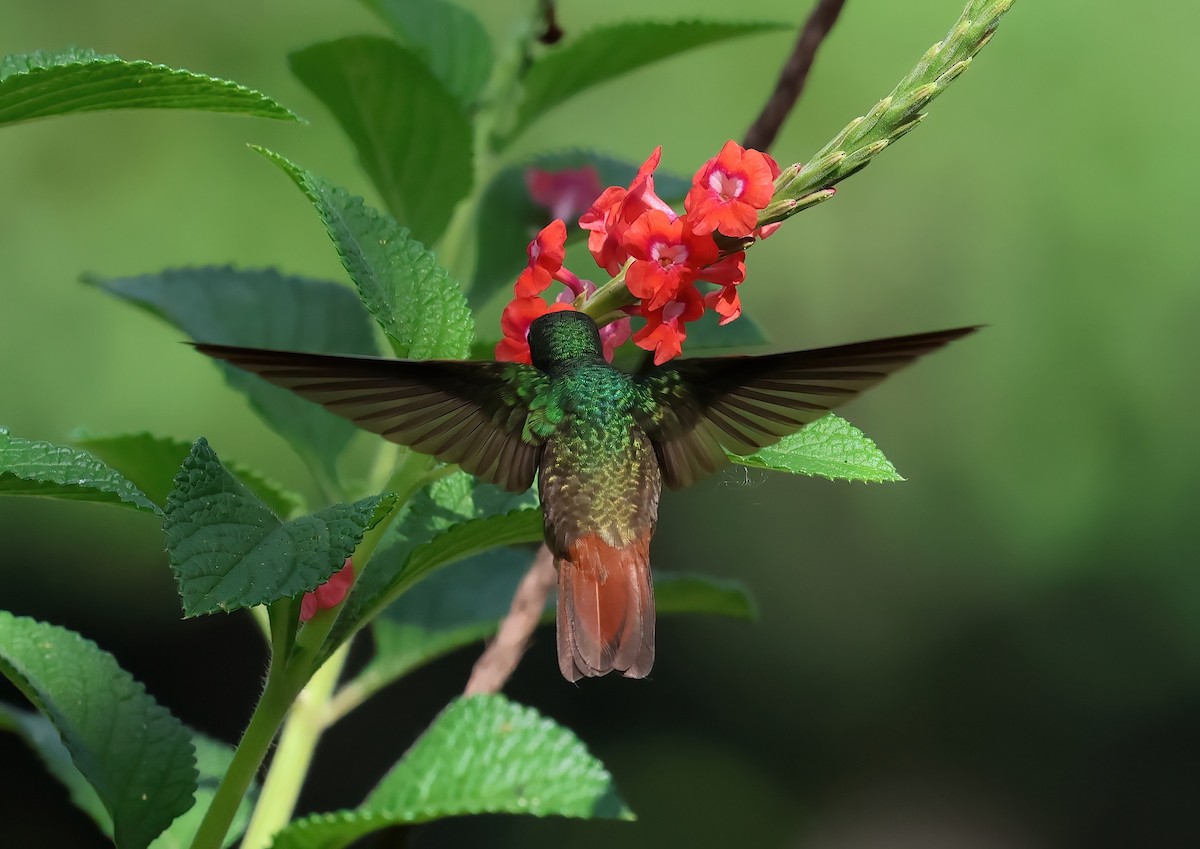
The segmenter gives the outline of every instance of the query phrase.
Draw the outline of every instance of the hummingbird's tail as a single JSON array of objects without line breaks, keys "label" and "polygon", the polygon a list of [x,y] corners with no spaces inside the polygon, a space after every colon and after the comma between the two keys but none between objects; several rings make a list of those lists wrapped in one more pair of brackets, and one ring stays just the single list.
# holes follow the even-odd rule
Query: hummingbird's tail
[{"label": "hummingbird's tail", "polygon": [[560,669],[567,680],[576,681],[583,677],[597,677],[616,670],[631,678],[644,678],[652,669],[654,657],[655,611],[649,557],[650,533],[623,547],[611,546],[592,533],[571,542],[568,559],[556,559],[558,582],[557,640]]}]

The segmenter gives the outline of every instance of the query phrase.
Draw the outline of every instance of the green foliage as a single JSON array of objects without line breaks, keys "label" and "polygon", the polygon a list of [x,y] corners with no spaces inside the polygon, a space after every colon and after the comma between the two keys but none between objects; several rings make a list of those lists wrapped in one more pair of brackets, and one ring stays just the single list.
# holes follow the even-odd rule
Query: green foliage
[{"label": "green foliage", "polygon": [[[53,723],[76,768],[84,776],[111,819],[114,842],[121,849],[143,849],[192,803],[197,781],[193,748],[186,728],[165,709],[158,705],[128,673],[121,669],[110,655],[71,631],[0,611],[0,671]],[[61,758],[55,753],[56,773],[63,774]],[[76,798],[87,795],[75,790]]]},{"label": "green foliage", "polygon": [[1013,0],[971,0],[946,38],[931,47],[909,74],[865,115],[856,118],[806,162],[805,167],[778,186],[774,201],[794,200],[798,205],[777,207],[777,212],[760,216],[759,224],[780,221],[831,196],[827,189],[867,166],[876,155],[914,128],[926,115],[921,111],[970,65],[973,57],[992,37],[1002,16],[1011,7]]},{"label": "green foliage", "polygon": [[[169,827],[152,842],[149,849],[185,849],[190,845],[202,818],[209,808],[217,787],[229,768],[235,752],[231,747],[193,731],[192,742],[195,748],[198,783],[193,807],[174,820]],[[258,795],[258,786],[254,783],[241,801],[222,846],[232,846],[245,830]]]},{"label": "green foliage", "polygon": [[430,245],[442,234],[456,204],[471,190],[472,129],[459,103],[418,55],[388,39],[362,36],[317,44],[289,55],[293,73],[328,107],[358,151],[360,161],[398,223],[411,229],[413,238]]},{"label": "green foliage", "polygon": [[[80,431],[70,441],[118,471],[143,491],[156,505],[165,506],[172,487],[173,477],[191,451],[192,444],[183,440],[143,433],[100,436]],[[228,469],[260,499],[276,515],[287,517],[303,509],[304,503],[300,495],[284,489],[259,473],[236,462],[227,463]]]},{"label": "green foliage", "polygon": [[534,500],[532,494],[513,495],[488,484],[477,483],[473,477],[460,471],[433,483],[402,507],[373,557],[369,569],[364,570],[344,606],[331,635],[328,651],[347,638],[404,592],[440,567],[464,558],[507,545],[540,541],[542,537],[542,519],[539,511],[529,506]]},{"label": "green foliage", "polygon": [[657,613],[662,614],[700,613],[744,620],[756,620],[758,615],[757,607],[753,597],[745,586],[738,581],[717,579],[706,575],[682,573],[661,572],[655,575],[655,594]]},{"label": "green foliage", "polygon": [[[63,743],[53,723],[41,714],[16,709],[0,702],[0,730],[7,730],[18,735],[37,753],[50,773],[67,789],[73,803],[90,817],[106,837],[113,838],[113,820],[93,787],[75,765],[70,752]],[[192,734],[198,776],[195,804],[171,822],[170,826],[149,844],[149,849],[182,849],[189,845],[200,819],[207,809],[216,786],[232,760],[233,750],[228,746],[196,732]],[[225,846],[233,844],[244,830],[257,794],[256,786],[243,800],[226,841]]]},{"label": "green foliage", "polygon": [[293,597],[318,587],[343,565],[368,529],[374,526],[394,502],[391,496],[374,496],[349,505],[340,504],[284,524],[222,465],[204,439],[197,440],[175,479],[175,487],[168,499],[164,527],[169,559],[178,579],[185,616],[230,611]]},{"label": "green foliage", "polygon": [[875,444],[853,425],[834,414],[828,414],[797,433],[785,437],[774,445],[747,456],[729,455],[732,462],[751,467],[843,480],[873,482],[899,481],[903,479]]},{"label": "green foliage", "polygon": [[129,480],[88,453],[68,447],[13,437],[7,429],[0,428],[0,495],[27,495],[98,502],[130,507],[161,514],[160,508]]},{"label": "green foliage", "polygon": [[229,81],[142,61],[127,61],[115,56],[84,49],[69,48],[61,51],[42,51],[0,58],[0,125],[71,113],[136,108],[166,108],[229,112],[276,119],[299,120],[296,115],[264,94]]},{"label": "green foliage", "polygon": [[689,355],[699,355],[710,356],[716,351],[734,349],[743,350],[769,344],[770,340],[761,326],[752,318],[744,313],[734,321],[724,326],[719,325],[720,316],[712,311],[707,311],[697,321],[689,325],[687,339],[685,345]]},{"label": "green foliage", "polygon": [[392,29],[399,41],[416,52],[459,102],[461,108],[469,110],[475,104],[486,83],[492,68],[493,54],[491,42],[481,22],[472,12],[453,3],[440,0],[363,0],[364,4],[378,14]]},{"label": "green foliage", "polygon": [[355,685],[374,691],[399,678],[421,665],[447,653],[493,634],[508,608],[517,585],[529,567],[532,554],[523,548],[509,547],[477,555],[433,574],[401,596],[372,621],[371,630],[376,652],[355,680]]},{"label": "green foliage", "polygon": [[258,151],[285,171],[313,203],[365,305],[390,340],[394,355],[405,359],[462,358],[468,350],[473,333],[473,319],[457,282],[437,263],[436,257],[391,218],[365,205],[363,201],[309,173],[275,153],[257,147]]},{"label": "green foliage", "polygon": [[610,775],[574,735],[528,707],[519,706],[496,694],[460,698],[451,703],[357,809],[310,816],[292,823],[277,836],[271,849],[339,849],[362,837],[386,827],[464,814],[499,813],[632,819],[632,814],[616,794]]},{"label": "green foliage", "polygon": [[[479,308],[498,292],[511,289],[516,277],[526,264],[525,245],[551,220],[551,211],[533,201],[526,185],[526,176],[531,168],[551,172],[569,169],[593,168],[596,173],[598,186],[628,185],[636,174],[638,165],[584,149],[537,155],[521,163],[503,168],[488,185],[480,200],[478,214],[476,271],[468,297],[472,308]],[[655,190],[667,202],[681,202],[690,186],[689,180],[661,172],[655,174]],[[579,239],[585,231],[573,226],[568,231],[568,239]]]},{"label": "green foliage", "polygon": [[[264,270],[238,270],[226,266],[176,270],[125,278],[84,277],[85,281],[159,316],[195,340],[203,342],[332,353],[373,354],[377,352],[369,320],[353,292],[338,284]],[[348,422],[288,392],[223,363],[218,363],[228,384],[246,395],[256,412],[304,458],[332,481],[337,479],[337,460],[357,430]]]},{"label": "green foliage", "polygon": [[39,756],[46,768],[67,790],[74,805],[88,815],[97,825],[105,836],[110,838],[114,835],[112,818],[93,786],[74,764],[71,753],[63,743],[58,731],[50,720],[37,712],[20,710],[0,701],[0,730],[7,730],[22,738],[31,749]]},{"label": "green foliage", "polygon": [[786,28],[789,24],[762,22],[714,22],[696,21],[671,23],[642,21],[623,23],[597,28],[561,46],[556,46],[533,63],[523,80],[523,92],[514,125],[502,136],[493,141],[498,148],[506,146],[536,119],[557,105],[587,89],[644,66],[695,48],[742,36]]}]

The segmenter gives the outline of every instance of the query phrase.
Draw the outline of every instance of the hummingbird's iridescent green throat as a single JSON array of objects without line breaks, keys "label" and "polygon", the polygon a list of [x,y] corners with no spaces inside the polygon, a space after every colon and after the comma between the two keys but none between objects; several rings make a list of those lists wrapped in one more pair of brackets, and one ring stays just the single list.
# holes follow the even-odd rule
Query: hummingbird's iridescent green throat
[{"label": "hummingbird's iridescent green throat", "polygon": [[653,667],[655,622],[649,549],[656,523],[661,486],[684,487],[728,464],[729,454],[748,455],[800,429],[921,356],[975,330],[970,327],[776,355],[676,360],[633,376],[604,361],[599,331],[591,318],[577,311],[558,311],[537,318],[529,329],[532,365],[507,362],[417,361],[311,354],[200,344],[196,348],[292,391],[385,438],[459,466],[481,479],[519,493],[538,481],[546,541],[558,569],[557,637],[560,670],[569,681],[616,671],[635,678],[646,677]]}]

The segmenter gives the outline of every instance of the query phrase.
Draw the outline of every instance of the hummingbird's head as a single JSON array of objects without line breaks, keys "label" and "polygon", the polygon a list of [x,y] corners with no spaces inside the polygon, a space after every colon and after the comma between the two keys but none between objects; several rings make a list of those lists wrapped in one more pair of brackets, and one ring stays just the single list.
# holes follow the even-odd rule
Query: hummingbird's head
[{"label": "hummingbird's head", "polygon": [[542,371],[551,372],[564,366],[596,361],[603,362],[602,346],[598,328],[593,319],[584,313],[570,310],[547,313],[532,322],[528,335],[532,364]]}]

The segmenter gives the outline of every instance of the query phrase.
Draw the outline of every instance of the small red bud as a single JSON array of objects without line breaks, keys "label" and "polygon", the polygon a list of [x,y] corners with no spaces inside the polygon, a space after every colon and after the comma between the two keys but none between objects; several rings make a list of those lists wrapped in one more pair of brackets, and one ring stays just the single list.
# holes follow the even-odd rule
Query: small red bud
[{"label": "small red bud", "polygon": [[351,558],[346,558],[342,568],[333,574],[326,583],[318,587],[313,591],[305,594],[301,602],[300,621],[307,622],[319,611],[333,608],[342,603],[354,581],[355,575]]}]

